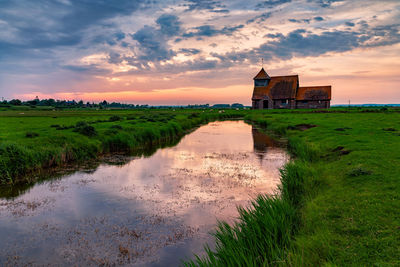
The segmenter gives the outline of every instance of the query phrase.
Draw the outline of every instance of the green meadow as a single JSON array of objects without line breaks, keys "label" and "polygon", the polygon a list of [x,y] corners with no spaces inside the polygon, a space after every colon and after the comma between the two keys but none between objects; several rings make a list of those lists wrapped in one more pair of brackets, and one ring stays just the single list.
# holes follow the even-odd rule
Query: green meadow
[{"label": "green meadow", "polygon": [[143,110],[69,110],[57,111],[50,109],[37,110],[27,109],[14,110],[6,109],[0,111],[0,182],[6,184],[33,182],[36,173],[46,168],[59,167],[66,163],[83,161],[113,152],[132,152],[143,147],[155,145],[181,136],[202,124],[215,120],[238,118],[260,125],[268,132],[286,140],[292,159],[282,170],[279,194],[272,196],[259,196],[248,209],[239,208],[240,217],[236,224],[231,225],[221,222],[214,234],[216,241],[216,249],[212,250],[206,247],[207,255],[183,264],[190,266],[347,266],[400,266],[400,113],[398,109],[376,108],[333,108],[329,110],[268,110],[264,111],[240,110],[227,110],[223,113],[216,110],[187,110],[183,109]]}]

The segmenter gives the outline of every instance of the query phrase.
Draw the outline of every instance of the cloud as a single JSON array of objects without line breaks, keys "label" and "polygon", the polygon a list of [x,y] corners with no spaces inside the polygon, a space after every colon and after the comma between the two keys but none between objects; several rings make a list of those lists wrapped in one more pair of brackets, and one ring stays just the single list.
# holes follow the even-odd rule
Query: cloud
[{"label": "cloud", "polygon": [[345,2],[345,0],[308,0],[308,2],[315,3],[316,3],[322,7],[324,8],[329,7],[334,3],[337,2]]},{"label": "cloud", "polygon": [[222,5],[219,1],[211,0],[188,0],[186,4],[184,5],[187,7],[186,11],[197,11],[204,10],[217,13],[229,13],[229,11],[223,3]]},{"label": "cloud", "polygon": [[183,48],[179,50],[179,53],[182,53],[188,56],[191,55],[195,55],[200,53],[201,51],[201,50],[193,48]]},{"label": "cloud", "polygon": [[[152,61],[158,61],[167,60],[177,54],[171,49],[167,43],[172,37],[176,37],[181,31],[181,23],[178,17],[174,15],[170,14],[162,14],[155,21],[158,28],[146,25],[135,33],[131,35],[132,39],[138,42],[139,46],[139,50],[142,52],[139,56],[139,60]],[[137,62],[133,65],[137,66],[139,64]],[[147,64],[147,62],[142,62],[143,64]]]},{"label": "cloud", "polygon": [[270,8],[281,5],[285,3],[288,3],[292,1],[290,0],[269,0],[267,1],[262,1],[262,2],[257,4],[256,7],[257,9],[262,8]]},{"label": "cloud", "polygon": [[[395,17],[400,13],[392,0],[381,2],[388,4],[378,5],[376,1],[308,0],[295,1],[287,0],[258,0],[245,2],[238,0],[167,0],[163,1],[149,0],[123,0],[117,1],[97,0],[36,0],[0,0],[0,93],[21,90],[18,86],[40,90],[57,90],[62,87],[67,90],[66,84],[80,84],[81,79],[108,89],[115,85],[106,84],[114,77],[122,77],[119,85],[123,86],[143,76],[148,77],[155,71],[173,80],[186,74],[201,75],[206,78],[215,74],[231,73],[232,69],[248,69],[259,63],[261,58],[272,64],[286,66],[286,60],[309,60],[303,57],[316,57],[330,53],[327,59],[337,53],[351,51],[357,48],[371,48],[364,51],[378,50],[400,42],[399,24]],[[357,49],[354,53],[361,53],[362,49]],[[363,3],[363,8],[358,7]]]},{"label": "cloud", "polygon": [[319,16],[312,18],[316,21],[322,21],[325,19],[322,17]]},{"label": "cloud", "polygon": [[169,36],[175,36],[179,34],[181,30],[181,22],[180,22],[178,17],[174,15],[168,14],[162,14],[156,21],[156,23],[160,26],[162,34]]},{"label": "cloud", "polygon": [[230,52],[222,55],[212,54],[215,57],[219,58],[224,61],[229,61],[238,63],[242,63],[246,60],[255,63],[259,62],[260,58],[264,58],[265,61],[270,61],[276,58],[284,60],[289,59],[295,56],[299,57],[314,56],[318,56],[330,52],[343,52],[352,50],[354,48],[362,45],[362,41],[360,38],[358,33],[347,31],[340,31],[336,30],[332,31],[326,31],[319,34],[309,33],[303,29],[299,29],[284,35],[279,33],[277,34],[268,34],[265,36],[273,41],[268,41],[256,48],[237,52]]},{"label": "cloud", "polygon": [[391,45],[395,44],[400,43],[400,24],[391,24],[389,25],[383,25],[375,27],[374,27],[370,30],[369,30],[362,32],[365,35],[362,37],[365,41],[364,46],[367,47],[374,47]]},{"label": "cloud", "polygon": [[295,23],[310,23],[311,19],[298,19],[300,20],[296,19],[288,19],[288,21]]},{"label": "cloud", "polygon": [[244,25],[239,25],[230,27],[226,26],[221,29],[216,29],[214,26],[210,25],[205,25],[199,26],[194,28],[194,31],[190,31],[183,34],[182,37],[188,38],[193,37],[210,37],[218,35],[230,35],[236,31],[244,27]]},{"label": "cloud", "polygon": [[254,17],[246,21],[246,24],[248,24],[252,23],[256,21],[260,22],[264,22],[267,19],[271,17],[272,13],[273,12],[265,12],[260,15]]},{"label": "cloud", "polygon": [[105,0],[93,1],[89,0],[75,1],[56,1],[38,0],[34,2],[27,0],[15,1],[7,0],[1,2],[0,17],[13,27],[15,35],[13,39],[2,39],[3,44],[16,45],[21,49],[48,48],[59,46],[74,46],[81,42],[82,39],[85,35],[84,30],[94,25],[98,25],[108,19],[117,16],[128,15],[144,6],[139,0],[124,0],[118,1],[118,5],[114,5]]},{"label": "cloud", "polygon": [[356,47],[360,46],[358,34],[350,31],[340,31],[338,30],[321,32],[321,34],[307,33],[307,31],[303,29],[299,29],[289,33],[285,36],[281,36],[275,41],[268,42],[260,46],[256,51],[258,54],[271,53],[276,57],[284,59],[290,58],[294,56],[316,56],[330,52],[341,52],[348,51]]},{"label": "cloud", "polygon": [[137,41],[139,43],[140,47],[139,47],[142,52],[139,59],[150,61],[157,61],[166,60],[170,58],[176,54],[170,49],[168,47],[165,41],[165,37],[160,30],[150,26],[145,25],[144,27],[132,35],[132,39]]}]

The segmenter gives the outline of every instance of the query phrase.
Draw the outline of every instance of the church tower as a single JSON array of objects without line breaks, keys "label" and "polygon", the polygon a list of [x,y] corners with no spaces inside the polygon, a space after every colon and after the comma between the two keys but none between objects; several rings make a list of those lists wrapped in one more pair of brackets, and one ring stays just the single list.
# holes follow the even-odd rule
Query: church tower
[{"label": "church tower", "polygon": [[255,109],[261,109],[270,108],[271,105],[270,100],[267,95],[260,97],[262,98],[258,97],[260,94],[263,95],[261,92],[265,91],[271,80],[271,78],[264,69],[263,67],[253,79],[254,81],[254,88],[252,100],[252,108]]},{"label": "church tower", "polygon": [[262,68],[257,75],[253,78],[254,82],[254,86],[256,87],[261,86],[267,86],[269,82],[271,79],[270,77],[264,69],[265,68]]}]

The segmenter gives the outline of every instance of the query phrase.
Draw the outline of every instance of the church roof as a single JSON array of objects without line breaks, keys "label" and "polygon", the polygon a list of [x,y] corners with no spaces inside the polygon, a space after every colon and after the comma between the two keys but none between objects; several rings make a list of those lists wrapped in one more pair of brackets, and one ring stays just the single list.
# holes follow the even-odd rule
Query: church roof
[{"label": "church roof", "polygon": [[331,98],[331,86],[310,86],[308,87],[299,87],[297,93],[296,100],[330,100]]},{"label": "church roof", "polygon": [[252,99],[263,99],[266,95],[271,99],[295,99],[299,82],[298,75],[293,75],[289,76],[279,76],[271,77],[269,82],[267,86],[254,87],[253,95]]},{"label": "church roof", "polygon": [[253,78],[254,80],[257,79],[270,79],[270,77],[266,72],[264,69],[265,68],[262,68],[257,75]]}]

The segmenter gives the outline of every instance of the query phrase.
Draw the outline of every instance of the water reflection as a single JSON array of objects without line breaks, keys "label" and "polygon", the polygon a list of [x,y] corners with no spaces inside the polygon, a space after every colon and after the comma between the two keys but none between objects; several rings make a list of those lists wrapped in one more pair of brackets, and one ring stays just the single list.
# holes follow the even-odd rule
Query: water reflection
[{"label": "water reflection", "polygon": [[179,136],[173,139],[169,139],[157,145],[147,145],[146,147],[133,151],[129,154],[119,154],[115,153],[111,155],[104,156],[100,159],[89,160],[79,164],[75,162],[59,168],[53,168],[42,170],[40,173],[32,174],[37,177],[32,177],[33,182],[26,182],[9,185],[10,184],[4,184],[0,185],[0,198],[4,198],[11,199],[23,194],[33,186],[52,180],[61,179],[67,175],[77,172],[93,173],[101,164],[116,165],[124,165],[128,163],[133,159],[139,157],[151,157],[158,149],[172,147],[178,144],[183,137]]},{"label": "water reflection", "polygon": [[252,128],[252,134],[255,154],[259,157],[261,161],[267,153],[269,148],[270,149],[274,149],[282,146],[279,142],[271,137],[260,131],[257,127],[253,125]]},{"label": "water reflection", "polygon": [[227,121],[211,123],[184,137],[177,146],[157,150],[152,156],[135,158],[122,165],[101,164],[92,172],[79,171],[54,180],[48,180],[36,185],[17,198],[0,200],[0,264],[23,265],[29,262],[35,264],[72,265],[126,264],[149,265],[178,265],[181,258],[191,257],[193,253],[200,253],[205,242],[213,243],[208,232],[214,229],[217,219],[233,222],[237,216],[236,205],[247,205],[249,200],[258,194],[274,192],[279,181],[279,168],[288,160],[285,151],[260,132],[241,121]]}]

